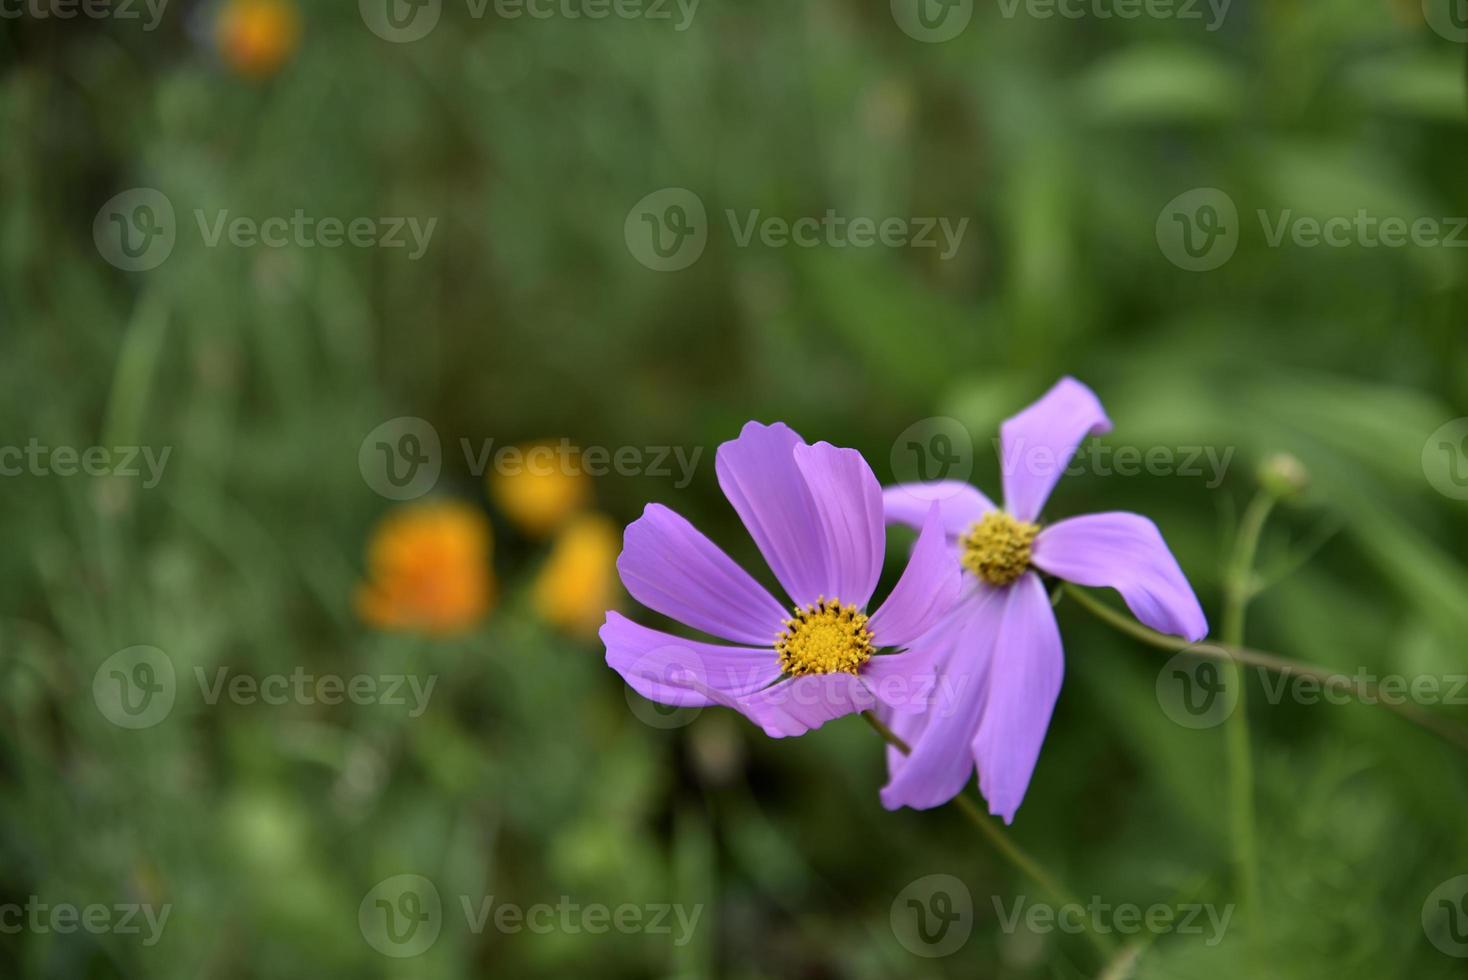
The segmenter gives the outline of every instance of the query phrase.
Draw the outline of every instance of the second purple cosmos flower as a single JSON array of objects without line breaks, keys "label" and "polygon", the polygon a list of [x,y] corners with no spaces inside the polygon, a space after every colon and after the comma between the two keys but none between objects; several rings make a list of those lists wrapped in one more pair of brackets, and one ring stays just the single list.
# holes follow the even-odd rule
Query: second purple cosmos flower
[{"label": "second purple cosmos flower", "polygon": [[961,791],[977,766],[980,788],[993,813],[1011,822],[1029,785],[1061,686],[1064,659],[1058,627],[1040,572],[1084,586],[1115,588],[1140,622],[1194,642],[1207,635],[1207,623],[1196,596],[1153,522],[1139,515],[1119,512],[1073,517],[1042,526],[1038,519],[1054,485],[1084,438],[1108,432],[1112,426],[1092,390],[1072,378],[1064,378],[1034,404],[1001,424],[1000,442],[1004,508],[998,508],[973,486],[949,481],[900,485],[884,491],[887,519],[914,525],[930,523],[930,507],[940,506],[947,545],[964,568],[964,595],[951,614],[916,645],[935,670],[964,682],[954,686],[964,695],[953,710],[917,712],[884,707],[883,718],[913,748],[910,757],[889,749],[890,781],[881,792],[884,806],[926,808],[946,802]]}]

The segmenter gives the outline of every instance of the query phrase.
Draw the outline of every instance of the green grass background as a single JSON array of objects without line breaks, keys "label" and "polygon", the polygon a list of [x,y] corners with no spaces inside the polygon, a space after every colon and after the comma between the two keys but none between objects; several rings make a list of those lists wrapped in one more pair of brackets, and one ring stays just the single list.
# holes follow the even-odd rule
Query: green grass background
[{"label": "green grass background", "polygon": [[[993,899],[1042,898],[951,810],[883,812],[881,746],[857,718],[778,743],[721,710],[667,732],[639,722],[597,646],[558,635],[530,615],[524,589],[544,550],[495,516],[501,603],[479,631],[444,642],[373,633],[350,606],[369,527],[392,507],[361,479],[357,449],[369,430],[399,414],[428,418],[447,443],[567,436],[585,445],[703,447],[691,486],[652,476],[597,479],[598,506],[625,523],[652,499],[682,511],[752,568],[758,557],[716,488],[712,451],[752,417],[861,449],[886,481],[897,435],[924,417],[954,416],[974,433],[976,482],[996,493],[995,426],[1067,372],[1093,385],[1117,423],[1108,445],[1233,450],[1226,479],[1085,474],[1063,480],[1051,514],[1132,508],[1156,519],[1217,623],[1221,568],[1258,459],[1288,449],[1311,469],[1311,492],[1269,525],[1260,563],[1279,568],[1323,526],[1340,532],[1252,607],[1251,644],[1350,672],[1449,674],[1468,671],[1464,504],[1434,491],[1420,461],[1429,433],[1468,410],[1465,257],[1455,249],[1270,248],[1252,214],[1465,216],[1464,49],[1427,30],[1414,4],[1235,2],[1221,30],[1170,20],[1008,18],[981,2],[962,36],[938,45],[908,38],[882,2],[705,0],[685,33],[666,22],[472,19],[454,2],[429,38],[395,46],[369,33],[351,3],[310,4],[295,60],[262,85],[228,74],[197,34],[202,9],[176,0],[155,33],[110,21],[0,20],[0,443],[174,447],[163,482],[30,475],[0,479],[0,900],[172,903],[160,944],[117,935],[0,933],[0,972],[13,977],[1087,977],[1101,966],[1077,937],[1000,929]],[[1136,977],[1461,977],[1464,966],[1427,943],[1419,917],[1429,891],[1468,868],[1466,756],[1377,708],[1265,704],[1256,684],[1251,710],[1262,871],[1261,907],[1214,946],[1179,934],[1149,937]],[[1136,903],[1232,900],[1222,729],[1189,732],[1166,719],[1153,693],[1162,658],[1061,603],[1068,675],[1045,752],[1012,835],[1083,895]],[[423,718],[378,707],[179,704],[165,723],[136,733],[112,727],[91,702],[91,676],[107,655],[135,643],[164,648],[181,671],[436,673],[439,687]],[[450,920],[428,954],[392,961],[362,940],[356,906],[376,881],[401,872],[430,876],[442,893],[517,902],[704,903],[693,943],[649,935],[476,934]],[[313,215],[437,217],[435,237],[421,262],[389,249],[205,249],[192,225],[193,208],[263,217],[301,207]],[[931,250],[735,247],[722,211],[970,218],[962,249],[946,263]],[[715,219],[706,253],[688,270],[664,275],[635,262],[622,238],[629,207],[667,185],[694,189]],[[1194,186],[1225,189],[1244,217],[1238,254],[1208,274],[1180,271],[1159,252],[1153,225],[1165,202]],[[115,192],[160,188],[179,211],[179,245],[157,270],[125,274],[102,262],[90,236],[94,214]],[[888,909],[909,881],[942,871],[962,877],[975,898],[974,934],[953,957],[922,961],[895,942]],[[482,498],[452,448],[438,492]]]}]

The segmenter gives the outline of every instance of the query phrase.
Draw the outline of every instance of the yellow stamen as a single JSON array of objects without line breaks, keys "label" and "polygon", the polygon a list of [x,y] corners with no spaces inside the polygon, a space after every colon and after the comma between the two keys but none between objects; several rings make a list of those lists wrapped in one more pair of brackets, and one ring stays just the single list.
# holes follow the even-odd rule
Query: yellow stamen
[{"label": "yellow stamen", "polygon": [[868,616],[851,604],[843,605],[837,600],[819,597],[817,603],[795,610],[794,617],[783,621],[786,629],[777,636],[775,643],[783,672],[793,676],[842,672],[854,674],[873,654],[873,635],[867,628]]},{"label": "yellow stamen", "polygon": [[997,586],[1007,585],[1018,579],[1030,566],[1032,542],[1041,528],[1037,524],[1020,521],[1006,513],[996,510],[987,513],[961,537],[963,566],[987,583]]}]

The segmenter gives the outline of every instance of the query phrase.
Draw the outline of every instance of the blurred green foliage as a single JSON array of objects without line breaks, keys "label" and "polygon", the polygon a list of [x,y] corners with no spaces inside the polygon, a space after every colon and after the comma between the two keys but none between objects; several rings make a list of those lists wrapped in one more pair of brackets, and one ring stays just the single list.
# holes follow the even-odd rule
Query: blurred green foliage
[{"label": "blurred green foliage", "polygon": [[[353,4],[310,4],[297,54],[276,77],[253,83],[226,71],[207,42],[208,8],[175,0],[155,32],[115,20],[0,20],[0,443],[173,447],[163,481],[25,475],[0,479],[1,902],[171,903],[161,942],[81,932],[0,934],[2,972],[23,977],[1095,976],[1100,966],[1079,937],[1001,930],[995,901],[1044,900],[951,810],[883,812],[881,746],[855,718],[779,743],[720,710],[668,731],[640,722],[596,644],[557,635],[530,615],[524,586],[545,547],[496,520],[500,605],[479,631],[449,641],[372,633],[350,605],[370,526],[393,505],[365,485],[356,460],[364,434],[396,415],[429,419],[446,444],[439,492],[482,499],[457,443],[567,436],[583,445],[700,447],[703,460],[686,490],[652,475],[598,479],[598,505],[624,522],[654,499],[682,511],[751,569],[759,559],[716,487],[712,451],[748,418],[787,420],[805,435],[860,448],[887,481],[897,434],[924,417],[955,416],[974,434],[976,483],[997,493],[996,424],[1068,372],[1094,386],[1117,424],[1108,446],[1213,447],[1233,454],[1224,478],[1083,474],[1062,480],[1051,513],[1136,509],[1158,521],[1216,622],[1229,537],[1260,458],[1287,449],[1310,468],[1311,491],[1269,526],[1260,563],[1278,569],[1322,529],[1340,532],[1253,605],[1249,643],[1343,671],[1440,675],[1468,670],[1468,520],[1423,477],[1424,440],[1468,407],[1465,264],[1452,248],[1270,247],[1254,214],[1467,216],[1464,48],[1429,31],[1414,3],[1298,4],[1236,0],[1218,32],[1182,20],[1008,17],[984,3],[957,39],[926,45],[901,32],[883,3],[703,2],[686,32],[654,20],[474,19],[455,2],[423,41],[393,45],[367,31]],[[1251,706],[1264,895],[1214,946],[1186,935],[1149,936],[1134,973],[1145,978],[1462,976],[1462,965],[1428,944],[1419,917],[1431,889],[1468,868],[1466,757],[1377,708],[1268,704],[1256,685]],[[1173,725],[1153,694],[1161,658],[1061,602],[1069,674],[1044,755],[1012,835],[1083,895],[1136,903],[1232,900],[1222,732]],[[133,732],[111,725],[89,695],[103,660],[136,643],[165,649],[179,671],[436,674],[432,707],[418,719],[382,706],[178,704],[164,724]],[[969,218],[961,250],[737,247],[724,210],[779,214]],[[205,247],[193,211],[265,217],[299,209],[318,216],[438,218],[430,250]],[[458,895],[503,901],[704,904],[692,943],[657,935],[472,932],[459,917]],[[443,935],[418,959],[390,960],[363,942],[357,906],[378,881],[406,872],[431,877],[446,901]],[[139,185],[163,190],[178,211],[178,245],[157,270],[127,274],[101,261],[90,231],[103,201]],[[707,252],[684,272],[656,273],[635,262],[622,235],[628,208],[663,186],[693,189],[711,218]],[[922,961],[894,941],[888,910],[908,882],[939,871],[960,876],[974,896],[974,934],[955,956]],[[1160,251],[1153,227],[1167,201],[1197,186],[1223,189],[1240,209],[1238,253],[1211,273],[1179,270]]]}]

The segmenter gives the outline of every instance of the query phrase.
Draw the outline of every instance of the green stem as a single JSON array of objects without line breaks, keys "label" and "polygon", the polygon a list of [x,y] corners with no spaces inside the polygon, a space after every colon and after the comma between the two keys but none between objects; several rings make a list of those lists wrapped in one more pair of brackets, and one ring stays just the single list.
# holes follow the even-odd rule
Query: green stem
[{"label": "green stem", "polygon": [[[1242,665],[1231,660],[1229,666],[1232,683],[1237,693],[1237,702],[1227,720],[1225,733],[1230,789],[1230,819],[1235,873],[1243,894],[1246,915],[1258,906],[1259,870],[1255,816],[1252,755],[1247,715],[1247,685]],[[1263,529],[1276,500],[1273,494],[1261,490],[1250,502],[1241,520],[1231,562],[1224,576],[1224,604],[1221,638],[1225,646],[1242,647],[1247,606],[1255,591],[1254,563]]]},{"label": "green stem", "polygon": [[[1084,907],[1060,881],[1012,840],[991,816],[969,795],[961,793],[951,801],[1012,865],[1040,886],[1058,906],[1072,905]],[[911,747],[871,711],[862,711],[862,716],[875,731],[889,744],[905,755],[911,754]],[[1117,952],[1110,940],[1087,928],[1086,935],[1104,959],[1108,960]]]},{"label": "green stem", "polygon": [[1066,583],[1061,586],[1062,592],[1104,623],[1145,644],[1167,652],[1189,651],[1196,655],[1249,666],[1283,675],[1295,675],[1315,679],[1327,689],[1351,694],[1367,704],[1379,705],[1430,732],[1461,751],[1468,752],[1468,729],[1409,703],[1399,703],[1393,698],[1382,698],[1376,685],[1368,681],[1253,649],[1204,643],[1194,644],[1175,636],[1149,629],[1073,584]]}]

